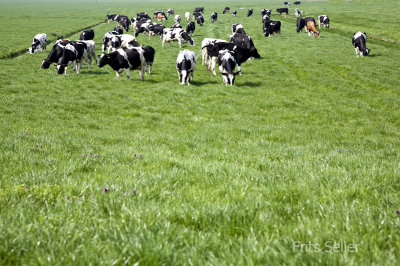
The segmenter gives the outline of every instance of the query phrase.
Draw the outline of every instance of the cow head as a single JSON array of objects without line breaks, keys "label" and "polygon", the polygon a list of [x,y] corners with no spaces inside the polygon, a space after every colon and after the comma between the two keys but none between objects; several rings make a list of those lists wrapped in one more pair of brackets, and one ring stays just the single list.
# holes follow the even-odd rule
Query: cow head
[{"label": "cow head", "polygon": [[39,46],[40,42],[39,40],[35,39],[34,40],[31,47],[30,46],[29,51],[32,55],[33,54],[35,49]]},{"label": "cow head", "polygon": [[56,66],[58,74],[63,74],[65,70],[65,66],[60,64],[57,64]]},{"label": "cow head", "polygon": [[194,46],[194,42],[192,38],[190,37],[188,33],[184,31],[181,35],[184,40],[189,42],[191,46]]},{"label": "cow head", "polygon": [[371,50],[367,48],[366,47],[365,51],[362,51],[363,55],[364,56],[368,56]]},{"label": "cow head", "polygon": [[250,49],[250,53],[252,57],[257,58],[261,58],[261,57],[256,48],[255,47],[251,47]]},{"label": "cow head", "polygon": [[44,59],[41,66],[42,69],[48,69],[50,66],[50,61],[46,59]]},{"label": "cow head", "polygon": [[99,60],[98,67],[101,68],[106,65],[109,64],[110,56],[111,58],[110,54],[103,53],[100,55],[98,55]]}]

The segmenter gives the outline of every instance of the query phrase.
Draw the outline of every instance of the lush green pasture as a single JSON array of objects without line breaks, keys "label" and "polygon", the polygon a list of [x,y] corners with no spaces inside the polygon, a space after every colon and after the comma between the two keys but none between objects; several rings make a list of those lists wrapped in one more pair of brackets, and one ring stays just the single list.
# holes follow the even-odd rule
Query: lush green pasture
[{"label": "lush green pasture", "polygon": [[[274,38],[263,38],[259,9],[282,7],[281,2],[204,2],[206,25],[201,28],[197,26],[194,36],[195,46],[183,45],[199,54],[201,40],[206,37],[229,39],[231,23],[240,22],[253,40],[263,59],[249,61],[242,65],[243,75],[237,77],[235,86],[224,86],[219,72],[216,77],[206,71],[199,56],[192,86],[180,86],[174,64],[179,50],[177,42],[163,48],[158,37],[139,36],[136,40],[157,50],[153,73],[141,82],[137,71],[131,72],[131,81],[123,73],[118,81],[109,66],[100,69],[94,63],[89,71],[85,64],[80,74],[57,75],[55,69],[41,70],[40,66],[47,53],[19,56],[0,60],[1,91],[0,122],[0,265],[35,264],[166,264],[223,265],[294,264],[393,265],[400,260],[400,217],[399,180],[400,116],[398,31],[388,20],[385,27],[371,22],[370,16],[383,21],[385,16],[372,1],[306,1],[299,7],[308,15],[328,14],[333,22],[331,31],[321,30],[321,39],[310,38],[306,33],[296,34],[293,10],[287,18],[274,14],[273,19],[282,20],[282,35]],[[17,35],[0,41],[0,46],[9,45],[12,49],[1,50],[0,55],[4,57],[28,47],[33,36],[40,32],[56,32],[59,37],[102,22],[107,10],[132,16],[137,12],[174,7],[177,15],[192,10],[197,5],[187,0],[174,3],[152,1],[148,3],[124,2],[81,2],[60,2],[66,13],[51,2],[28,3],[0,2],[8,10],[0,16],[3,34],[11,14],[20,18],[13,21]],[[360,29],[377,37],[368,39],[367,47],[373,49],[370,57],[356,58],[349,36]],[[95,27],[96,50],[100,54],[102,35],[116,25],[103,23]],[[239,9],[238,18],[221,14],[225,5]],[[381,6],[398,13],[397,1],[383,1]],[[218,22],[212,25],[209,18],[213,10],[219,12]],[[40,19],[43,9],[55,14],[49,19]],[[249,6],[255,9],[254,18],[245,17]],[[77,40],[79,33],[68,37]],[[333,250],[333,243],[341,246]]]}]

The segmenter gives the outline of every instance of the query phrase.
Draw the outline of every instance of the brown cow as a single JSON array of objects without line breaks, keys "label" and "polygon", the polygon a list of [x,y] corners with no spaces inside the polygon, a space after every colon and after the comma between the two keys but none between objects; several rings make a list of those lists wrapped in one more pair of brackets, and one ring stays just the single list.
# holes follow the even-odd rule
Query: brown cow
[{"label": "brown cow", "polygon": [[165,20],[166,19],[164,15],[162,13],[158,13],[157,15],[157,19],[158,21]]},{"label": "brown cow", "polygon": [[313,21],[308,21],[306,24],[306,28],[308,32],[309,36],[316,34],[315,35],[316,38],[320,38],[320,35],[318,30],[317,32],[315,25]]}]

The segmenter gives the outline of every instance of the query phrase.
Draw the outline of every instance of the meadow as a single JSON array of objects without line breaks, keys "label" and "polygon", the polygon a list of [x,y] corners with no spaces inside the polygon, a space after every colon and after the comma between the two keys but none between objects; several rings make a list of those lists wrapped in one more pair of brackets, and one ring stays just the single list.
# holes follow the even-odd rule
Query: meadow
[{"label": "meadow", "polygon": [[[293,5],[288,16],[273,13],[272,19],[282,21],[282,35],[265,39],[262,33],[260,9],[283,7],[282,1],[204,1],[200,4],[190,1],[6,1],[0,0],[0,34],[9,37],[0,39],[0,265],[136,264],[143,265],[173,264],[214,265],[395,265],[400,260],[400,105],[399,2],[390,0],[379,1],[305,1],[298,7],[308,16],[329,15],[332,29],[322,30],[320,40],[296,31]],[[104,23],[107,10],[132,17],[138,12],[172,8],[180,15],[201,5],[205,7],[205,26],[196,28],[193,37],[196,46],[182,46],[199,54],[202,39],[207,37],[229,39],[232,23],[242,23],[262,57],[242,64],[243,75],[237,76],[234,87],[223,85],[221,74],[214,76],[198,61],[191,86],[179,86],[175,63],[179,50],[177,42],[162,48],[160,37],[137,36],[138,43],[155,47],[156,55],[152,74],[139,81],[139,73],[133,70],[129,81],[123,73],[118,81],[110,67],[84,66],[80,74],[58,75],[54,67],[44,71],[40,66],[55,40],[61,36],[76,40],[83,29],[91,27],[95,31],[96,51],[100,55],[102,36],[117,25]],[[352,33],[365,30],[368,37],[367,45],[372,51],[369,57],[357,58],[351,43]],[[35,34],[46,32],[52,42],[45,53],[31,55],[26,52]],[[238,10],[238,17],[221,13],[225,5]],[[211,24],[210,15],[215,10],[219,16],[217,23]],[[247,8],[254,8],[254,17],[247,18]],[[163,23],[173,25],[171,18]]]}]

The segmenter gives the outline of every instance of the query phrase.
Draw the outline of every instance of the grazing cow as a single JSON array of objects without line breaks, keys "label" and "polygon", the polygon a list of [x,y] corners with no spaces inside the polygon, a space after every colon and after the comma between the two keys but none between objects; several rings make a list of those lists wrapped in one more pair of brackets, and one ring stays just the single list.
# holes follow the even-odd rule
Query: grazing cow
[{"label": "grazing cow", "polygon": [[198,16],[196,19],[197,22],[199,26],[203,26],[204,22],[204,20],[203,16]]},{"label": "grazing cow", "polygon": [[306,24],[305,19],[301,18],[298,18],[297,21],[297,27],[296,31],[299,33],[300,32],[304,29]]},{"label": "grazing cow", "polygon": [[144,48],[143,46],[143,53],[145,60],[146,65],[145,68],[145,74],[147,71],[147,66],[149,66],[148,74],[150,75],[151,74],[152,66],[154,61],[155,51],[153,47],[149,46],[145,46]]},{"label": "grazing cow", "polygon": [[232,14],[235,18],[237,14],[237,12],[238,11],[234,10],[233,9]]},{"label": "grazing cow", "polygon": [[186,28],[186,32],[191,36],[195,30],[195,23],[191,21],[187,24]]},{"label": "grazing cow", "polygon": [[234,72],[234,70],[237,64],[235,57],[235,53],[226,49],[224,50],[219,51],[218,58],[219,69],[221,73],[223,78],[223,82],[227,85],[231,85],[231,87],[234,83],[235,77],[239,72]]},{"label": "grazing cow", "polygon": [[127,17],[121,17],[118,22],[126,32],[128,32],[131,24],[131,20]]},{"label": "grazing cow", "polygon": [[138,13],[137,14],[137,20],[151,20],[150,16],[146,13],[144,12],[140,12]]},{"label": "grazing cow", "polygon": [[275,36],[278,32],[280,36],[281,30],[281,22],[279,21],[266,20],[263,25],[263,32],[265,37],[268,37],[272,35]]},{"label": "grazing cow", "polygon": [[191,81],[193,80],[193,73],[195,69],[196,65],[196,62],[195,53],[186,49],[184,50],[179,52],[176,63],[176,68],[178,73],[180,85],[184,85],[187,83],[189,86]]},{"label": "grazing cow", "polygon": [[330,22],[328,16],[324,15],[320,15],[319,17],[318,15],[318,25],[320,30],[321,23],[323,25],[325,29],[329,29],[330,25]]},{"label": "grazing cow", "polygon": [[108,52],[112,49],[114,48],[114,50],[118,48],[118,37],[116,40],[114,37],[114,41],[116,41],[116,42],[113,46],[112,39],[114,36],[118,36],[120,39],[120,45],[123,49],[124,48],[132,46],[135,47],[140,46],[136,41],[134,36],[133,36],[129,34],[119,34],[116,32],[107,32],[104,36],[103,38],[102,53],[104,53],[107,46]]},{"label": "grazing cow", "polygon": [[179,15],[175,15],[174,20],[176,22],[180,23],[181,19],[181,16]]},{"label": "grazing cow", "polygon": [[94,38],[94,31],[92,29],[88,29],[88,30],[83,31],[80,36],[80,40],[93,40]]},{"label": "grazing cow", "polygon": [[283,12],[284,13],[288,14],[288,8],[279,8],[275,10],[277,11],[276,12],[280,13],[280,16]]},{"label": "grazing cow", "polygon": [[34,36],[32,44],[30,48],[29,47],[29,51],[32,55],[36,49],[38,53],[40,53],[43,47],[43,50],[46,50],[47,35],[45,33],[41,33]]},{"label": "grazing cow", "polygon": [[164,12],[161,12],[157,14],[157,19],[158,21],[167,20],[168,19]]},{"label": "grazing cow", "polygon": [[167,15],[169,16],[174,14],[174,9],[171,8],[167,10]]},{"label": "grazing cow", "polygon": [[163,33],[164,28],[165,30],[165,26],[161,24],[153,24],[148,27],[149,34],[149,38],[150,40],[151,36],[159,35],[161,40]]},{"label": "grazing cow", "polygon": [[123,34],[123,28],[121,26],[118,26],[114,27],[114,32],[117,32],[119,34]]},{"label": "grazing cow", "polygon": [[132,48],[121,48],[109,54],[104,53],[99,57],[100,59],[98,65],[101,68],[106,65],[110,65],[110,66],[116,73],[117,80],[121,74],[125,69],[127,78],[130,79],[130,70],[138,69],[140,74],[140,80],[143,80],[144,71],[145,71],[146,62],[144,56],[144,52],[143,48],[139,47]]},{"label": "grazing cow", "polygon": [[358,32],[354,34],[352,38],[352,44],[355,48],[356,56],[359,57],[359,56],[363,57],[364,56],[368,56],[371,50],[366,47],[366,45],[367,37],[365,31],[364,33],[360,32]]},{"label": "grazing cow", "polygon": [[302,11],[296,8],[295,11],[295,15],[297,18],[302,17],[303,13]]},{"label": "grazing cow", "polygon": [[228,44],[228,42],[224,40],[220,39],[204,38],[202,42],[202,65],[204,65],[204,64],[208,65],[208,61],[209,57],[207,51],[207,46],[212,44],[219,43],[223,43]]},{"label": "grazing cow", "polygon": [[255,58],[260,58],[260,56],[252,40],[249,35],[248,35],[244,33],[240,33],[236,32],[236,33],[230,36],[230,42],[240,47],[242,47],[248,49],[252,49],[253,54]]},{"label": "grazing cow", "polygon": [[193,21],[196,21],[197,19],[197,17],[202,16],[202,14],[198,12],[193,12]]},{"label": "grazing cow", "polygon": [[[148,22],[141,24],[139,28],[137,29],[135,33],[135,37],[136,37],[141,33],[149,32],[149,28],[154,24],[151,22]],[[149,34],[149,38],[150,40],[150,36]]]},{"label": "grazing cow", "polygon": [[301,3],[301,1],[294,1],[294,5],[300,5]]},{"label": "grazing cow", "polygon": [[218,18],[218,16],[217,12],[213,12],[211,16],[211,19],[212,23],[216,22]]},{"label": "grazing cow", "polygon": [[[307,22],[311,21],[312,22],[313,22],[315,26],[316,24],[315,19],[312,17],[308,17],[304,18],[304,21],[302,20],[299,22],[298,20],[298,30],[299,28],[300,27],[303,25],[304,22],[304,25],[305,26],[303,26],[306,32],[308,33],[308,30],[306,26]],[[298,32],[302,30],[300,29],[300,30]],[[300,22],[300,25],[299,24]]]},{"label": "grazing cow", "polygon": [[315,25],[313,21],[308,21],[307,23],[306,21],[306,26],[309,36],[314,35],[315,35],[316,38],[320,38],[320,36],[319,31],[316,30]]},{"label": "grazing cow", "polygon": [[189,12],[185,12],[185,17],[188,22],[190,19],[190,13]]},{"label": "grazing cow", "polygon": [[69,42],[65,47],[63,51],[63,54],[60,61],[58,62],[57,66],[58,74],[63,74],[63,73],[67,74],[66,68],[72,63],[73,63],[73,68],[76,73],[79,74],[81,68],[83,63],[82,58],[85,58],[88,63],[89,61],[87,55],[87,47],[86,43],[82,42]]},{"label": "grazing cow", "polygon": [[193,40],[188,34],[185,30],[178,28],[173,29],[171,28],[165,28],[163,32],[163,36],[162,47],[164,47],[164,43],[167,42],[168,42],[168,46],[170,46],[170,42],[173,41],[178,41],[179,45],[179,48],[181,48],[182,44],[182,42],[184,42],[188,41],[192,46],[194,45],[194,41]]},{"label": "grazing cow", "polygon": [[196,14],[196,12],[199,13],[203,13],[204,11],[204,7],[196,7],[194,11]]},{"label": "grazing cow", "polygon": [[43,60],[41,67],[43,69],[48,69],[52,63],[58,63],[62,57],[65,46],[71,41],[67,40],[69,41],[58,40],[53,46],[47,58]]},{"label": "grazing cow", "polygon": [[262,9],[261,14],[263,18],[266,14],[269,18],[271,15],[272,10],[270,9]]},{"label": "grazing cow", "polygon": [[251,17],[253,14],[253,9],[248,9],[248,12],[247,17]]},{"label": "grazing cow", "polygon": [[229,12],[230,8],[231,7],[225,7],[222,13],[224,14]]},{"label": "grazing cow", "polygon": [[95,51],[95,42],[92,40],[81,40],[76,42],[82,42],[86,44],[86,56],[88,57],[85,57],[88,67],[89,70],[90,68],[91,62],[93,57],[97,65],[97,59]]},{"label": "grazing cow", "polygon": [[216,75],[215,68],[216,63],[218,58],[219,51],[226,49],[234,52],[235,58],[238,68],[239,73],[241,73],[241,64],[248,60],[250,57],[261,58],[254,46],[250,49],[237,45],[233,43],[221,42],[214,42],[216,43],[211,43],[205,46],[207,52],[208,60],[207,69],[211,69],[214,75]]},{"label": "grazing cow", "polygon": [[284,3],[283,1],[284,5],[289,6],[290,6],[290,2],[285,1]]},{"label": "grazing cow", "polygon": [[112,14],[112,15],[107,14],[106,17],[107,15],[107,20],[108,24],[113,21],[115,21],[118,17],[120,15],[116,14]]},{"label": "grazing cow", "polygon": [[132,21],[132,28],[135,32],[136,31],[140,28],[142,24],[147,23],[151,23],[153,22],[149,19],[135,19],[133,23]]}]

